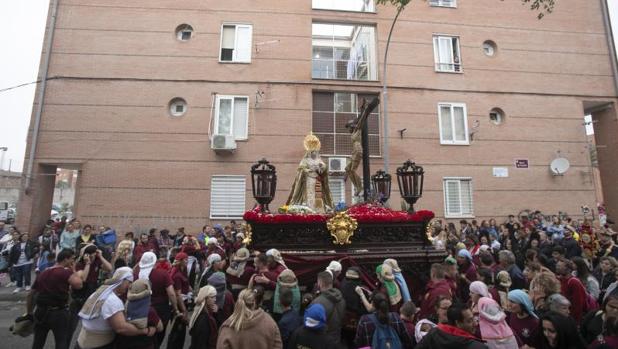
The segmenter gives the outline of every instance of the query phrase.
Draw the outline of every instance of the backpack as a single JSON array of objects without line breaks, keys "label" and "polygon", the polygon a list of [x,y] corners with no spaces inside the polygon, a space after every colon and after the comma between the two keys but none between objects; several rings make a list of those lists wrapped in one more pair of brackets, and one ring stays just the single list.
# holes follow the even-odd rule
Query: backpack
[{"label": "backpack", "polygon": [[380,323],[376,315],[371,313],[370,317],[375,326],[375,328],[372,339],[371,348],[374,349],[403,349],[402,344],[398,335],[396,331],[389,325]]}]

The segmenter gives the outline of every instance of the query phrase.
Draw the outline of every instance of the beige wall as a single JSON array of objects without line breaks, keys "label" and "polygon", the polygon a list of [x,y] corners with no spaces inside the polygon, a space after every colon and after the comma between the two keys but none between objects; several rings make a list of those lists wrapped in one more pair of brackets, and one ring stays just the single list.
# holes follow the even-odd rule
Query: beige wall
[{"label": "beige wall", "polygon": [[[286,199],[296,165],[302,155],[302,138],[311,130],[312,90],[380,92],[381,81],[355,82],[311,79],[311,21],[359,22],[377,25],[380,63],[394,10],[385,7],[369,14],[311,10],[311,1],[131,1],[61,1],[49,75],[64,77],[48,83],[36,163],[80,166],[75,213],[84,220],[135,229],[150,225],[201,227],[208,219],[210,200],[210,179],[213,174],[245,174],[250,192],[249,166],[263,156],[276,165],[280,176],[274,208]],[[397,165],[410,158],[426,167],[425,195],[416,206],[444,215],[442,177],[473,177],[475,217],[501,217],[529,208],[554,213],[564,211],[577,216],[581,205],[595,206],[595,196],[583,125],[583,100],[615,101],[616,97],[599,2],[560,1],[554,13],[541,20],[516,1],[477,0],[459,2],[459,9],[431,8],[426,2],[414,1],[402,16],[395,30],[389,58],[389,97],[391,174]],[[249,141],[241,142],[233,155],[219,157],[210,148],[208,131],[213,93],[249,95]],[[469,128],[479,119],[480,126],[469,146],[440,146],[437,112],[437,102],[466,102]],[[218,64],[220,29],[222,22],[253,23],[253,45],[260,43],[258,53],[254,50],[251,64]],[[432,43],[432,33],[460,35],[464,74],[435,73]],[[553,177],[548,168],[558,150],[571,161],[571,170],[563,177]],[[190,107],[185,116],[175,119],[168,117],[167,104],[173,97],[183,97]],[[176,41],[173,31],[182,22],[193,26],[196,35],[188,42]],[[496,106],[505,111],[507,120],[499,126],[489,123],[488,112]],[[482,41],[490,39],[499,45],[496,57],[485,57],[481,48]],[[492,167],[509,167],[509,178],[492,178]],[[514,169],[515,158],[530,159],[530,169]],[[265,91],[264,102],[254,103],[257,90]],[[394,182],[392,206],[399,207],[398,193]],[[381,166],[381,158],[372,159],[372,173]],[[402,140],[396,130],[408,128]],[[248,191],[247,209],[254,203]],[[32,199],[23,203],[32,208]],[[21,222],[30,221],[26,213]]]}]

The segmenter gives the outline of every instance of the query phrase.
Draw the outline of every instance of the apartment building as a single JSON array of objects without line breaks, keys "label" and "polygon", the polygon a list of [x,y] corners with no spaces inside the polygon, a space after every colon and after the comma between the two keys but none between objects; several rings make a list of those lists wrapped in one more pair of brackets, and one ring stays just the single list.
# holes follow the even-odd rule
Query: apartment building
[{"label": "apartment building", "polygon": [[[382,96],[384,52],[396,8],[376,5],[373,0],[236,0],[232,1],[164,0],[59,0],[54,24],[51,10],[45,46],[54,32],[51,50],[43,50],[41,74],[49,61],[39,129],[35,132],[38,104],[34,108],[28,143],[30,152],[34,133],[38,133],[31,174],[19,206],[17,223],[34,229],[47,219],[54,185],[52,175],[58,167],[78,170],[74,214],[83,221],[137,230],[152,226],[173,228],[182,225],[193,231],[206,223],[240,218],[252,205],[250,166],[264,157],[278,168],[277,195],[271,207],[280,206],[286,199],[303,152],[302,139],[311,131],[322,140],[322,155],[331,168],[330,182],[335,201],[352,202],[352,185],[345,182],[342,171],[352,150],[345,123],[357,114],[362,99]],[[384,167],[384,136],[388,139],[390,174],[408,158],[425,167],[425,191],[417,206],[449,220],[499,218],[528,208],[580,217],[582,207],[606,201],[610,213],[618,207],[618,196],[610,186],[618,176],[615,159],[616,81],[615,62],[604,1],[561,0],[543,20],[518,1],[478,0],[413,0],[401,15],[392,34],[387,65],[388,129],[384,130],[384,103],[369,117],[369,138],[372,173]],[[599,168],[604,189],[597,185],[583,121],[587,113],[594,119]],[[390,206],[400,206],[399,193],[394,182]]]}]

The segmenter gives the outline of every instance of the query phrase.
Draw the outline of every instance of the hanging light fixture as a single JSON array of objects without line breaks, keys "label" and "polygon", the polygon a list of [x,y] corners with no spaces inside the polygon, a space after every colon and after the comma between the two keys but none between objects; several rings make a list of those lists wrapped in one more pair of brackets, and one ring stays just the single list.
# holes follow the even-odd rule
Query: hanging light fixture
[{"label": "hanging light fixture", "polygon": [[262,212],[269,211],[268,206],[275,196],[277,179],[275,166],[271,165],[264,157],[251,167],[252,185],[252,189],[254,198],[261,206]]}]

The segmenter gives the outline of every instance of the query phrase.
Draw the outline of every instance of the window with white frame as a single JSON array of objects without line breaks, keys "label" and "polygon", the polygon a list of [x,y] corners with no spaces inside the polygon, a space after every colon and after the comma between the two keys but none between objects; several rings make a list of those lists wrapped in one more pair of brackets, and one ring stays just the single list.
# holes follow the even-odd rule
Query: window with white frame
[{"label": "window with white frame", "polygon": [[456,8],[457,6],[457,1],[455,0],[430,0],[429,2],[430,6],[435,7],[445,7]]},{"label": "window with white frame", "polygon": [[439,103],[438,105],[440,140],[441,144],[468,145],[469,143],[466,105],[461,103]]},{"label": "window with white frame", "polygon": [[453,36],[434,35],[433,40],[434,52],[435,70],[439,72],[461,72],[462,68],[460,50],[459,41],[459,37]]},{"label": "window with white frame", "polygon": [[368,80],[377,80],[377,65],[375,27],[366,25],[350,24],[316,23],[312,23],[312,77],[318,79]]},{"label": "window with white frame", "polygon": [[344,11],[367,12],[371,12],[375,11],[374,0],[312,0],[312,9],[320,9],[337,10]]},{"label": "window with white frame", "polygon": [[473,203],[472,182],[471,178],[452,178],[448,177],[443,179],[444,185],[445,216],[447,218],[470,217],[474,215],[473,210]]},{"label": "window with white frame", "polygon": [[242,24],[225,24],[222,26],[221,39],[221,46],[219,61],[223,62],[251,63],[252,42],[252,25]]},{"label": "window with white frame", "polygon": [[214,134],[223,135],[233,135],[236,140],[246,140],[248,137],[248,120],[249,98],[246,96],[217,95],[215,109]]},{"label": "window with white frame", "polygon": [[211,181],[210,219],[241,219],[245,211],[245,191],[246,189],[245,176],[225,175],[212,175]]},{"label": "window with white frame", "polygon": [[332,197],[333,202],[334,206],[341,202],[345,202],[346,197],[345,192],[345,183],[343,179],[341,178],[329,178],[329,185]]}]

